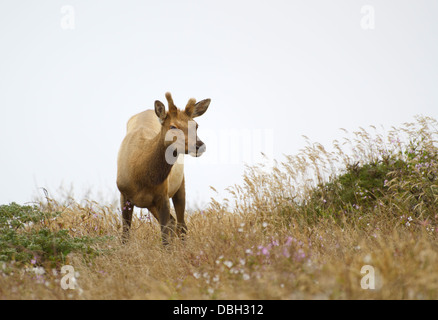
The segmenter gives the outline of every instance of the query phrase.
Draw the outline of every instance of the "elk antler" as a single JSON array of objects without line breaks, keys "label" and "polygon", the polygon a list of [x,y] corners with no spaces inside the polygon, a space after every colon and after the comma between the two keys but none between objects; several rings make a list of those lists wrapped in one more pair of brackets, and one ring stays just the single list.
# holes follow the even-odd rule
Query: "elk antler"
[{"label": "elk antler", "polygon": [[177,110],[177,108],[174,103],[170,92],[166,92],[165,96],[168,102],[169,110],[170,113],[176,114]]}]

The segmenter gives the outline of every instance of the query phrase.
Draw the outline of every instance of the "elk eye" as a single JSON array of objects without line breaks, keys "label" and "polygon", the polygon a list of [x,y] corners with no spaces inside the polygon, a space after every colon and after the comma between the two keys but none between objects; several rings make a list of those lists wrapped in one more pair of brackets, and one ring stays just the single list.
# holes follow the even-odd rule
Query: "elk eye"
[{"label": "elk eye", "polygon": [[178,128],[172,125],[170,125],[170,129],[176,129]]}]

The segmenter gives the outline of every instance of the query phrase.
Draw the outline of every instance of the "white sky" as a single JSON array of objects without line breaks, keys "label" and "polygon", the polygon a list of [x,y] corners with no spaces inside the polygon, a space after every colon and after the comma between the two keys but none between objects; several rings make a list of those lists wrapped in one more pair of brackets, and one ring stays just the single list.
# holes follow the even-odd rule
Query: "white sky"
[{"label": "white sky", "polygon": [[[302,134],[326,145],[341,134],[339,127],[354,130],[361,126],[384,124],[386,128],[412,120],[417,113],[438,118],[438,2],[434,0],[402,0],[358,1],[354,0],[268,1],[151,1],[43,0],[39,1],[1,0],[0,7],[0,203],[31,201],[40,186],[54,192],[62,184],[67,187],[73,185],[77,198],[85,188],[112,200],[117,190],[115,185],[117,152],[125,133],[126,121],[134,114],[152,107],[155,99],[165,102],[164,92],[172,92],[176,105],[182,108],[190,97],[212,99],[209,110],[200,118],[198,135],[207,145],[207,153],[200,158],[186,160],[187,193],[189,207],[206,203],[213,194],[210,185],[219,190],[241,181],[244,161],[251,163],[257,160],[252,154],[263,151],[281,160],[282,154],[294,154],[305,145]],[[364,30],[361,26],[365,15],[360,9],[365,5],[371,5],[375,11],[374,30]],[[74,29],[64,29],[67,15],[66,4],[74,9]]]}]

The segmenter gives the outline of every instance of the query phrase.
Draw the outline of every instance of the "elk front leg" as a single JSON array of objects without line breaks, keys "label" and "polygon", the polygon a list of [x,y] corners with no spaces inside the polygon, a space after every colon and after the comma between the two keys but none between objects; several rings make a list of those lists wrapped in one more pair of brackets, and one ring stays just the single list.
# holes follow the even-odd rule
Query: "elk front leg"
[{"label": "elk front leg", "polygon": [[[160,222],[158,211],[156,207],[153,207],[149,209],[149,212],[155,217],[158,222]],[[175,219],[171,214],[169,215],[170,221],[170,225],[174,226],[175,224]]]},{"label": "elk front leg", "polygon": [[123,226],[122,241],[124,243],[126,243],[129,237],[129,230],[131,226],[133,209],[134,206],[130,200],[128,200],[122,193],[121,197],[120,202],[122,210],[122,222]]},{"label": "elk front leg", "polygon": [[169,198],[168,200],[167,198],[162,200],[158,208],[158,213],[159,221],[161,228],[162,241],[163,245],[168,245],[169,243],[170,237],[172,232],[174,232],[173,227],[174,229],[174,218],[170,216],[170,211]]},{"label": "elk front leg", "polygon": [[181,186],[172,198],[172,201],[175,209],[177,220],[177,232],[178,236],[181,236],[183,240],[187,231],[187,227],[184,220],[185,208],[185,183],[184,178],[181,185]]}]

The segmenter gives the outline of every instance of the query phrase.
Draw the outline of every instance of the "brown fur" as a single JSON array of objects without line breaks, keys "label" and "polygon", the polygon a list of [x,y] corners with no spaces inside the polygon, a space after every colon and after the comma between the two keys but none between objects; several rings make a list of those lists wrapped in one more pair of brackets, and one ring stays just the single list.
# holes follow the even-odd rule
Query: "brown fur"
[{"label": "brown fur", "polygon": [[[126,135],[119,150],[118,159],[117,185],[121,195],[121,202],[123,222],[123,240],[127,240],[132,218],[132,213],[134,206],[148,209],[160,223],[163,243],[167,244],[170,235],[174,228],[175,220],[170,213],[169,198],[172,198],[176,213],[178,234],[184,234],[187,229],[184,219],[185,201],[185,191],[183,165],[182,160],[184,154],[178,154],[178,161],[174,164],[169,164],[165,158],[166,149],[173,143],[165,140],[166,134],[170,128],[175,127],[185,134],[185,154],[189,149],[187,136],[188,132],[188,123],[192,118],[202,115],[207,109],[211,100],[207,99],[195,104],[196,100],[190,99],[185,110],[181,111],[176,108],[170,93],[165,93],[169,106],[169,112],[165,113],[164,105],[159,101],[155,101],[155,110],[147,110],[132,117],[128,122]],[[196,143],[196,157],[200,149],[206,150],[204,144],[199,139]]]}]

